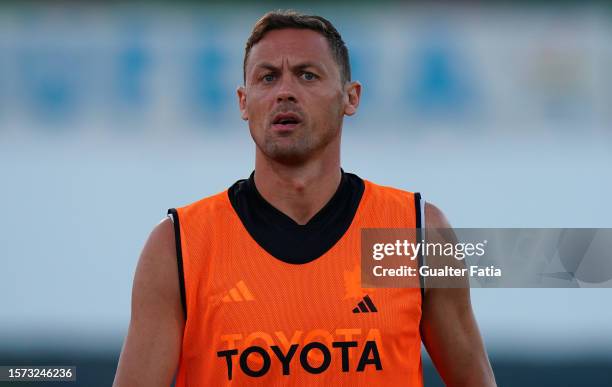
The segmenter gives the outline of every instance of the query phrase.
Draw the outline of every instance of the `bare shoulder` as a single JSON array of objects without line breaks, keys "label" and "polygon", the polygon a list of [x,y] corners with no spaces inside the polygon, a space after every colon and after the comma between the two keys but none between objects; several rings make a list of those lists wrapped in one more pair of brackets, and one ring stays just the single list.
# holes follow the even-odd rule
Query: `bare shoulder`
[{"label": "bare shoulder", "polygon": [[171,260],[176,262],[176,254],[174,226],[173,222],[169,217],[165,217],[153,228],[146,242],[141,255],[141,259],[156,261],[166,261]]},{"label": "bare shoulder", "polygon": [[[464,278],[440,277],[431,277],[426,280],[426,302],[433,302],[435,299],[435,304],[439,306],[445,305],[439,301],[441,299],[446,302],[463,303],[469,302],[469,290]],[[428,242],[435,243],[457,243],[457,237],[445,214],[438,207],[431,203],[425,202],[425,236]],[[432,268],[438,268],[453,267],[461,269],[464,267],[464,262],[438,255],[430,255],[425,258],[428,266]]]},{"label": "bare shoulder", "polygon": [[442,210],[430,202],[425,202],[425,228],[450,228],[451,226]]},{"label": "bare shoulder", "polygon": [[134,289],[139,288],[146,293],[150,292],[165,296],[167,301],[175,300],[178,293],[178,273],[174,226],[170,218],[166,217],[157,224],[151,232],[146,242],[139,259],[134,280]]}]

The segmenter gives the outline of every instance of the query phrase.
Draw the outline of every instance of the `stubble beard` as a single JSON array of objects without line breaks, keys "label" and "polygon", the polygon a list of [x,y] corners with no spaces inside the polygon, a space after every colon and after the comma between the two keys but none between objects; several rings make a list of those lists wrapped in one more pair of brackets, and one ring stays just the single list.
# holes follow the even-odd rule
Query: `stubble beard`
[{"label": "stubble beard", "polygon": [[258,148],[262,151],[265,156],[279,163],[287,165],[298,165],[303,164],[313,157],[324,150],[339,134],[340,129],[338,128],[324,130],[318,135],[308,128],[301,127],[295,132],[283,137],[270,132],[266,131],[262,144],[257,144]]}]

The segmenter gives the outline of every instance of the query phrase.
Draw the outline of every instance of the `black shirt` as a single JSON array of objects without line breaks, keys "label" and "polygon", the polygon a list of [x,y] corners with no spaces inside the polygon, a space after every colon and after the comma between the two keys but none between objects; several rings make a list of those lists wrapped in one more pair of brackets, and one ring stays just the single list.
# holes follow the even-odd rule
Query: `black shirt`
[{"label": "black shirt", "polygon": [[299,224],[279,210],[274,207],[261,196],[255,185],[253,172],[248,179],[239,180],[228,189],[229,200],[248,232],[259,245],[270,254],[281,261],[292,264],[302,264],[310,262],[321,256],[336,244],[342,237],[348,229],[354,217],[362,197],[365,186],[363,180],[356,175],[342,171],[340,183],[335,193],[325,206],[304,225]]}]

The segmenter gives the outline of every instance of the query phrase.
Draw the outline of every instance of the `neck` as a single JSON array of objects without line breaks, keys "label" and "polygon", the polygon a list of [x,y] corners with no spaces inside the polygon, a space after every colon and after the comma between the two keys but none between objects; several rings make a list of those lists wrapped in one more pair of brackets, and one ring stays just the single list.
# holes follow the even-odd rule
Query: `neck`
[{"label": "neck", "polygon": [[339,154],[339,150],[328,156],[323,155],[316,160],[312,160],[300,165],[286,165],[278,163],[268,158],[257,148],[256,154],[255,184],[261,196],[273,206],[301,225],[306,224],[331,198],[339,187],[341,176]]}]

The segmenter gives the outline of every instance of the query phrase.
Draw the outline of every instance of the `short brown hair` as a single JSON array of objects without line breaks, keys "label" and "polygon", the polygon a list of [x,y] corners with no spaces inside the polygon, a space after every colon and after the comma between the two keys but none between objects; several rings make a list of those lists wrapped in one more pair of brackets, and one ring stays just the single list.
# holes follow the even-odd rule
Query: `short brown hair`
[{"label": "short brown hair", "polygon": [[293,28],[300,29],[309,29],[318,32],[326,38],[334,58],[340,69],[341,81],[344,83],[351,80],[349,57],[348,50],[340,34],[330,21],[320,16],[302,14],[292,10],[279,10],[268,12],[257,21],[246,43],[243,67],[243,79],[246,84],[246,65],[251,48],[261,40],[269,31],[276,30]]}]

